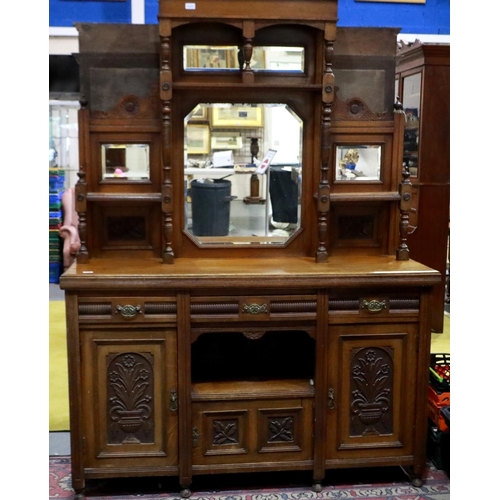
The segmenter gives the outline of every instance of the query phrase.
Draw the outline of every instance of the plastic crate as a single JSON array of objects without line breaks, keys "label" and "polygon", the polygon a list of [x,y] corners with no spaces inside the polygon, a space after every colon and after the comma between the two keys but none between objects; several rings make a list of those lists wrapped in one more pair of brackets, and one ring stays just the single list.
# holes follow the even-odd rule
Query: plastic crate
[{"label": "plastic crate", "polygon": [[450,353],[432,353],[430,359],[430,383],[437,393],[450,392]]},{"label": "plastic crate", "polygon": [[428,404],[428,417],[432,422],[440,431],[444,432],[449,430],[449,428],[444,417],[441,413],[442,406],[438,405],[429,399]]},{"label": "plastic crate", "polygon": [[450,432],[443,432],[438,429],[429,421],[427,441],[427,455],[437,469],[446,471],[449,475],[450,467]]},{"label": "plastic crate", "polygon": [[65,178],[64,176],[55,176],[49,175],[49,193],[57,193],[62,190],[64,190]]},{"label": "plastic crate", "polygon": [[429,400],[434,402],[437,406],[442,407],[448,405],[449,407],[450,403],[450,392],[443,392],[439,393],[431,386],[433,385],[429,385],[428,394]]},{"label": "plastic crate", "polygon": [[49,283],[59,283],[59,279],[61,274],[62,264],[59,262],[49,262]]},{"label": "plastic crate", "polygon": [[450,427],[450,406],[445,406],[440,409],[440,413],[446,423],[449,429]]}]

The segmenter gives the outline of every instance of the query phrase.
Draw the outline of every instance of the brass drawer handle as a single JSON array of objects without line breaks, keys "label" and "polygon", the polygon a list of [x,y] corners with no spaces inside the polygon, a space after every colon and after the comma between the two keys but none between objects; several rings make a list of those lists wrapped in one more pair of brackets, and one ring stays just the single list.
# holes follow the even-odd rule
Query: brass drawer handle
[{"label": "brass drawer handle", "polygon": [[370,312],[374,312],[373,313],[382,311],[383,309],[387,309],[387,307],[386,300],[379,301],[375,300],[366,301],[368,300],[363,300],[362,304],[362,308],[366,309]]},{"label": "brass drawer handle", "polygon": [[135,317],[136,315],[141,313],[141,307],[139,306],[126,305],[122,306],[118,305],[116,308],[116,313],[119,313],[123,318],[127,319],[131,319]]},{"label": "brass drawer handle", "polygon": [[254,303],[250,304],[244,304],[243,307],[243,313],[246,313],[254,315],[265,313],[267,312],[267,304],[261,304]]}]

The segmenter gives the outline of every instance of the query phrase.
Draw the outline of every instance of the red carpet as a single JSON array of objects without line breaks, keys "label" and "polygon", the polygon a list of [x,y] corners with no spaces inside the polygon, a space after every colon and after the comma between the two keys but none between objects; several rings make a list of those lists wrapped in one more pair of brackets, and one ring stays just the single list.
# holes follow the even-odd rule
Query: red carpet
[{"label": "red carpet", "polygon": [[[450,500],[450,481],[447,475],[429,464],[422,487],[416,488],[409,483],[401,469],[396,467],[350,470],[327,471],[323,492],[315,493],[310,488],[311,472],[275,473],[248,475],[233,475],[195,476],[192,487],[193,492],[191,498],[195,500],[282,500],[347,499],[384,500]],[[97,480],[88,481],[86,495],[87,500],[143,500],[180,499],[180,488],[176,477],[165,478]],[[71,467],[70,458],[66,456],[51,456],[49,460],[49,499],[75,499],[75,494],[71,486]],[[242,485],[251,488],[241,491]]]}]

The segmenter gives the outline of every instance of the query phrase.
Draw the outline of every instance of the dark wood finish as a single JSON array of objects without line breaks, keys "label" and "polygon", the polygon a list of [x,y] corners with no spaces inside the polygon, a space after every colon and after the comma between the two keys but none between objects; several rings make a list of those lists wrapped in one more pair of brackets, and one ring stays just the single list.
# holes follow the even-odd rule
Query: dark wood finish
[{"label": "dark wood finish", "polygon": [[401,46],[398,52],[396,75],[399,87],[399,95],[402,100],[404,78],[421,73],[421,88],[418,149],[419,165],[417,177],[410,177],[413,186],[412,207],[409,223],[415,230],[408,235],[408,243],[411,257],[439,271],[442,276],[442,281],[432,292],[432,330],[439,333],[443,331],[447,259],[450,212],[450,44],[430,44],[417,41],[413,44]]},{"label": "dark wood finish", "polygon": [[[429,342],[429,296],[440,273],[413,260],[395,257],[405,233],[398,230],[407,205],[401,171],[403,119],[393,112],[396,29],[337,29],[337,2],[328,0],[277,0],[248,4],[226,0],[199,0],[194,11],[178,0],[161,0],[159,26],[79,25],[82,98],[79,123],[81,164],[76,192],[82,248],[77,261],[60,279],[60,286],[66,291],[73,485],[82,499],[87,478],[178,476],[182,497],[190,497],[192,480],[197,474],[289,470],[310,470],[314,491],[320,491],[326,469],[389,465],[407,466],[418,482],[425,467],[426,401]],[[285,245],[248,245],[204,246],[184,231],[184,173],[183,169],[184,117],[200,102],[287,103],[303,120],[301,228]],[[150,145],[150,180],[102,181],[101,143],[126,144],[136,141]],[[337,143],[381,146],[381,179],[368,182],[336,182],[333,168]],[[185,44],[237,45],[243,51],[240,71],[186,72],[181,61]],[[306,53],[304,73],[254,72],[249,63],[255,46],[303,46]],[[360,377],[368,377],[375,396],[361,407],[356,387]],[[373,377],[373,370],[381,368],[381,386]],[[371,85],[358,85],[368,71]]]}]

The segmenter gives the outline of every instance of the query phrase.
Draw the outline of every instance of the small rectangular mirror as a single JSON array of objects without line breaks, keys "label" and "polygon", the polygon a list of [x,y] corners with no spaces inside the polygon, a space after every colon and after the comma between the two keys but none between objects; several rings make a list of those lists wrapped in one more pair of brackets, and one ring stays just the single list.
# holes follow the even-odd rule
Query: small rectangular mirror
[{"label": "small rectangular mirror", "polygon": [[148,144],[101,144],[102,176],[103,180],[123,180],[142,181],[150,179],[150,148]]},{"label": "small rectangular mirror", "polygon": [[[234,46],[185,45],[183,48],[183,64],[184,70],[191,71],[236,70],[243,70],[245,66],[245,57],[242,47]],[[252,48],[252,54],[249,63],[251,71],[271,71],[304,72],[305,49],[302,47],[260,46],[256,46]]]},{"label": "small rectangular mirror", "polygon": [[336,148],[336,164],[335,177],[336,181],[380,181],[382,147],[379,145],[351,145],[338,145]]}]

